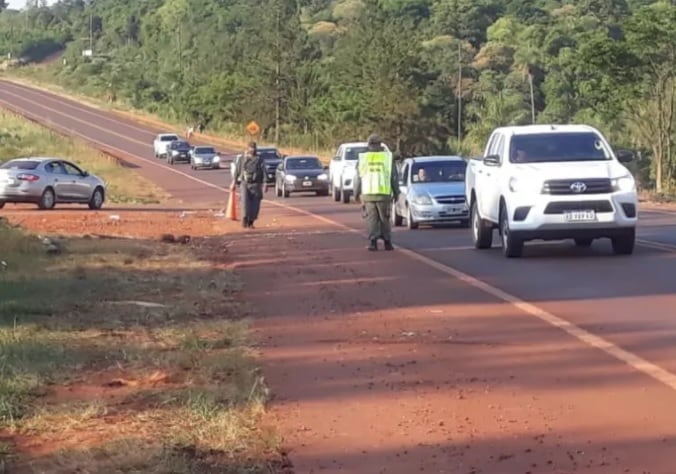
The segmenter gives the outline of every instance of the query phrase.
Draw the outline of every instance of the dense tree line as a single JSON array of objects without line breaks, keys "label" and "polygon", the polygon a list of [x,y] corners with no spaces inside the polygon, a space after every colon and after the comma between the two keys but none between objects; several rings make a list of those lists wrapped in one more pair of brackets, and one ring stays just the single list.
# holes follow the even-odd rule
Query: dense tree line
[{"label": "dense tree line", "polygon": [[[629,0],[81,0],[65,0],[54,6],[2,19],[0,37],[8,38],[10,28],[67,45],[64,63],[55,64],[54,78],[71,87],[124,100],[137,107],[188,123],[203,119],[212,127],[239,134],[247,120],[256,119],[263,127],[266,140],[302,146],[333,147],[338,141],[363,137],[375,129],[404,154],[450,152],[477,153],[494,126],[538,122],[585,122],[599,127],[619,146],[631,146],[641,151],[640,173],[661,192],[676,181],[676,7],[671,1]],[[94,58],[82,57],[92,34]]]}]

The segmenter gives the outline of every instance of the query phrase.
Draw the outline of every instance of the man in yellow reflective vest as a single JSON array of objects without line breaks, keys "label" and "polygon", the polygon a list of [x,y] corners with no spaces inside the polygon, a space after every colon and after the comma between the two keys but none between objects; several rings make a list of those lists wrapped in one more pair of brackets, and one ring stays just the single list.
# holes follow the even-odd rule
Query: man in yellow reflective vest
[{"label": "man in yellow reflective vest", "polygon": [[384,240],[385,250],[393,250],[391,239],[391,224],[390,219],[393,200],[397,198],[399,194],[398,180],[392,153],[385,150],[379,137],[372,134],[368,139],[368,151],[359,155],[354,184],[354,193],[355,199],[361,201],[369,235],[369,243],[368,250],[376,252],[378,237]]}]

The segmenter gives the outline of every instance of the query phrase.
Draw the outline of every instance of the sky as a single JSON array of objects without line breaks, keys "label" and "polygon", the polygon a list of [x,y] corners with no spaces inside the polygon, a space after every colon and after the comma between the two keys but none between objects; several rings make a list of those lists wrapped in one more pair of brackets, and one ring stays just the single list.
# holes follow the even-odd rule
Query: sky
[{"label": "sky", "polygon": [[[10,9],[20,9],[24,7],[27,1],[23,0],[10,0],[7,2]],[[48,2],[47,3],[51,5],[51,4],[56,3],[56,0],[48,0]]]}]

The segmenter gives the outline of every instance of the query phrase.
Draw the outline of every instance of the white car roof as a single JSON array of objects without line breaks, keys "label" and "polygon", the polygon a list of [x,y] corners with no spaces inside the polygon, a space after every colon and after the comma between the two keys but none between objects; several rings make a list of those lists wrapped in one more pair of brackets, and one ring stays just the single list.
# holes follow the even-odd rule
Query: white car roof
[{"label": "white car roof", "polygon": [[[364,147],[368,146],[368,143],[364,141],[365,142],[354,142],[342,143],[341,146],[346,147]],[[381,144],[389,149],[389,147],[384,142]]]},{"label": "white car roof", "polygon": [[496,129],[496,133],[497,131],[511,135],[522,135],[535,134],[554,133],[561,132],[559,133],[591,132],[598,133],[598,130],[588,125],[580,124],[543,124],[539,125],[531,125],[517,126],[501,127]]},{"label": "white car roof", "polygon": [[176,133],[167,132],[165,133],[161,133],[157,135],[158,137],[171,136],[178,136],[178,134]]},{"label": "white car roof", "polygon": [[405,160],[409,161],[422,163],[440,161],[456,161],[460,162],[465,160],[463,157],[455,155],[450,155],[446,156],[440,155],[433,155],[435,156],[430,156],[410,157]]},{"label": "white car roof", "polygon": [[68,159],[64,158],[53,157],[35,156],[25,156],[23,157],[18,157],[12,158],[6,161],[6,162],[13,161],[17,161],[17,160],[21,161],[25,160],[26,161],[36,161],[41,162],[58,160],[56,161],[69,161]]}]

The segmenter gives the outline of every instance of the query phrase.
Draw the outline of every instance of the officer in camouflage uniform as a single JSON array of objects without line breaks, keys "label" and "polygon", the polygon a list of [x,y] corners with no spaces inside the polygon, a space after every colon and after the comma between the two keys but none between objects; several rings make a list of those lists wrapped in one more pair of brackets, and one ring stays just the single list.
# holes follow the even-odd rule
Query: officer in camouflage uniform
[{"label": "officer in camouflage uniform", "polygon": [[254,223],[258,217],[263,197],[263,186],[265,175],[265,171],[262,159],[257,151],[257,146],[255,142],[250,142],[247,151],[236,163],[235,174],[232,185],[233,191],[237,185],[240,186],[242,209],[242,226],[246,228],[254,228]]},{"label": "officer in camouflage uniform", "polygon": [[368,250],[377,251],[377,238],[383,238],[386,250],[393,250],[391,239],[391,223],[390,219],[393,199],[397,199],[399,195],[398,179],[392,153],[385,150],[379,137],[372,134],[368,139],[368,151],[359,155],[354,184],[354,193],[355,199],[361,201],[369,235],[369,243]]}]

